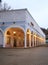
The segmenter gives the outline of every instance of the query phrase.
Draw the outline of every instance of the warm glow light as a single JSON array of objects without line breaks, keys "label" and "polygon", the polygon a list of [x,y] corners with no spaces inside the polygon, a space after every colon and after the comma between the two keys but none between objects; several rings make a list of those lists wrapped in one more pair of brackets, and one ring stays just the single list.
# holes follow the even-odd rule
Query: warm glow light
[{"label": "warm glow light", "polygon": [[33,35],[36,37],[37,37],[35,34]]},{"label": "warm glow light", "polygon": [[15,30],[13,33],[16,34]]}]

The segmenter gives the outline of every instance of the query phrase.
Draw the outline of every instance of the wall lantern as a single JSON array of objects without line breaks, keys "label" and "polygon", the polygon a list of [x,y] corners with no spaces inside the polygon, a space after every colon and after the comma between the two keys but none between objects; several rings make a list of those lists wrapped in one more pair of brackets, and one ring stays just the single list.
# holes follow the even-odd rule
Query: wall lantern
[{"label": "wall lantern", "polygon": [[14,25],[16,22],[13,22]]},{"label": "wall lantern", "polygon": [[6,24],[4,23],[6,22],[2,22],[2,25]]}]

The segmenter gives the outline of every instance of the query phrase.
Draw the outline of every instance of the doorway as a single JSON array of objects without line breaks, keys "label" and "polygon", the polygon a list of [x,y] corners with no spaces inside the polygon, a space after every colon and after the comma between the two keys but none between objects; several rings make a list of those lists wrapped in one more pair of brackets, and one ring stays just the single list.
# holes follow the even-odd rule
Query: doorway
[{"label": "doorway", "polygon": [[13,48],[14,47],[18,46],[16,44],[16,38],[14,38]]}]

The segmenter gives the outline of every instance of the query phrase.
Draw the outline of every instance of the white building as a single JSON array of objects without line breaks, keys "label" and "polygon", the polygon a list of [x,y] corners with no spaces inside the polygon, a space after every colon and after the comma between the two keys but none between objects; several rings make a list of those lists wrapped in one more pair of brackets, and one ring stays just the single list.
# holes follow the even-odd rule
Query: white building
[{"label": "white building", "polygon": [[15,10],[10,10],[4,11],[0,11],[0,46],[7,47],[24,47],[24,48],[38,46],[44,44],[45,44],[45,35],[40,28],[36,22],[28,11],[27,9],[19,9]]}]

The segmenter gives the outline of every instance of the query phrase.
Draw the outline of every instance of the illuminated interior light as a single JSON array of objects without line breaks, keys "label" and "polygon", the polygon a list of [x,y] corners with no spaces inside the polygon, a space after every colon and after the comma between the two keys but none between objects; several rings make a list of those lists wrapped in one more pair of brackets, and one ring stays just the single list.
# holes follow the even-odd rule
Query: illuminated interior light
[{"label": "illuminated interior light", "polygon": [[15,30],[13,33],[14,34],[16,34]]}]

